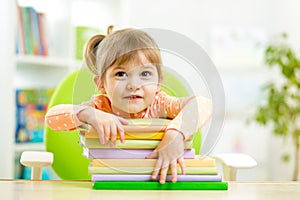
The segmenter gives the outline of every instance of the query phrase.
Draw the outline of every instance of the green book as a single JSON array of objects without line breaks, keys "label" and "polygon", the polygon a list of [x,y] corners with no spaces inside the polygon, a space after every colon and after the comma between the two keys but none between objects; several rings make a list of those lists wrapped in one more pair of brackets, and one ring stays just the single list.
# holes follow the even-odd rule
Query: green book
[{"label": "green book", "polygon": [[[126,140],[126,142],[125,143],[121,143],[120,140],[116,140],[116,147],[114,148],[131,149],[155,149],[160,142],[160,140]],[[104,145],[99,142],[101,141],[97,138],[86,138],[82,135],[80,135],[80,142],[84,147],[91,148],[110,148],[110,144],[108,143]],[[192,141],[186,141],[185,144],[185,149],[191,149],[193,144]]]},{"label": "green book", "polygon": [[93,189],[98,190],[228,190],[228,183],[226,182],[177,182],[175,183],[171,182],[167,182],[164,184],[160,184],[159,182],[155,181],[140,182],[130,181],[96,181],[93,185]]}]

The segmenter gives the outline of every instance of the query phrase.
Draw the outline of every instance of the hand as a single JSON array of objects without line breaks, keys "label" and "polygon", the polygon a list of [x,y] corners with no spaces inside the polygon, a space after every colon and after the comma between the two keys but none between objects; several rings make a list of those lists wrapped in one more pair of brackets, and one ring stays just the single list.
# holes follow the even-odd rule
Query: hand
[{"label": "hand", "polygon": [[167,174],[169,167],[171,168],[172,179],[172,183],[177,181],[177,162],[181,168],[182,174],[185,174],[185,166],[183,161],[184,145],[184,139],[181,133],[175,130],[168,130],[165,134],[165,135],[163,139],[158,146],[147,158],[158,158],[156,165],[152,174],[152,179],[156,179],[160,171],[160,183],[163,184],[165,183]]},{"label": "hand", "polygon": [[79,120],[89,124],[96,130],[99,136],[100,142],[102,144],[106,144],[108,140],[110,140],[111,146],[115,148],[117,134],[119,134],[120,138],[120,140],[123,144],[125,141],[124,130],[123,125],[127,125],[129,123],[123,118],[119,117],[112,114],[101,111],[91,107],[92,108],[87,108],[81,111],[77,116]]}]

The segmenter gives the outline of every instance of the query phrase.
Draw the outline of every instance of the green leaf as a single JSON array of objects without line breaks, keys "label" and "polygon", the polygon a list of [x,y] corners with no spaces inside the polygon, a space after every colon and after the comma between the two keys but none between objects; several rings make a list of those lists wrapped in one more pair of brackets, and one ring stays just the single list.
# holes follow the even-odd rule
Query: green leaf
[{"label": "green leaf", "polygon": [[282,161],[288,163],[290,160],[290,155],[286,153],[282,155],[281,158]]}]

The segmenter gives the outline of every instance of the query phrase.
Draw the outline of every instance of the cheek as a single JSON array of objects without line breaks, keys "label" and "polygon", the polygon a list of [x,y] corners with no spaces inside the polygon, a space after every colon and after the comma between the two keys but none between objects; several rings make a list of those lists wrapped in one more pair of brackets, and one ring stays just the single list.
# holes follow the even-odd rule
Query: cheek
[{"label": "cheek", "polygon": [[148,86],[146,90],[147,95],[149,98],[150,99],[154,99],[154,98],[156,94],[159,89],[160,88],[156,85],[151,85],[153,86]]},{"label": "cheek", "polygon": [[105,88],[110,97],[113,98],[113,96],[118,95],[120,95],[122,91],[123,92],[124,91],[126,86],[125,85],[124,83],[120,82],[111,82],[108,84],[106,84]]}]

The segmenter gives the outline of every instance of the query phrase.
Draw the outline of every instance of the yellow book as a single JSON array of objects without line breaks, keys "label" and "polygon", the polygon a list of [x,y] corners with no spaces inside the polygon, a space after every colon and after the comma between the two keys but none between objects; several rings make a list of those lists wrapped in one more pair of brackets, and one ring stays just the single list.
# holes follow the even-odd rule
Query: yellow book
[{"label": "yellow book", "polygon": [[[165,130],[170,120],[164,119],[153,119],[149,118],[151,119],[134,119],[128,120],[128,125],[124,126],[125,135],[125,139],[132,140],[160,140],[164,137]],[[83,125],[80,130],[80,134],[84,136],[86,138],[98,138],[98,134],[94,128],[89,125]],[[186,140],[192,140],[194,136],[191,136],[191,137]],[[120,139],[119,135],[117,135],[117,139]]]},{"label": "yellow book", "polygon": [[[91,162],[91,166],[96,167],[145,167],[155,167],[157,160],[158,159],[92,159]],[[209,157],[201,158],[197,157],[193,159],[184,159],[185,166],[188,167],[215,167],[216,163],[215,159]]]},{"label": "yellow book", "polygon": [[[164,134],[164,132],[130,132],[132,133],[125,132],[125,139],[130,140],[160,140],[163,138]],[[80,134],[81,134],[86,138],[99,138],[98,135],[99,134],[95,131],[96,130],[92,128],[89,130],[80,130]],[[121,136],[117,135],[117,139],[120,139],[120,137]]]},{"label": "yellow book", "polygon": [[131,125],[138,126],[166,126],[172,121],[168,119],[158,118],[137,118],[135,119],[125,119],[128,121],[128,125],[131,126]]}]

